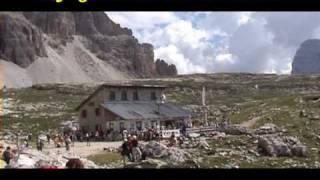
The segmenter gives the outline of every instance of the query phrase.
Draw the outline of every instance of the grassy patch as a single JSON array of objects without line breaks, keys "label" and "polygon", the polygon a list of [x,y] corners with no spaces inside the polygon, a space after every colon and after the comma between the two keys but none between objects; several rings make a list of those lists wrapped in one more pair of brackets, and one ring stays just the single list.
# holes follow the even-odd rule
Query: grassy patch
[{"label": "grassy patch", "polygon": [[110,152],[104,152],[99,154],[89,156],[88,159],[94,162],[99,165],[106,165],[111,163],[115,163],[123,160],[122,155],[121,157],[120,153]]}]

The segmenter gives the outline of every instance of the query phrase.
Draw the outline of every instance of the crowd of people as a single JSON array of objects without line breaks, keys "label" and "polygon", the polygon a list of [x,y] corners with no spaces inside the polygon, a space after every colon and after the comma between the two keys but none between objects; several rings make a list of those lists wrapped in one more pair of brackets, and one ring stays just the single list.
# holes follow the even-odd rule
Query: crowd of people
[{"label": "crowd of people", "polygon": [[121,155],[122,155],[124,159],[124,164],[126,161],[127,158],[130,162],[136,162],[145,159],[145,155],[142,152],[139,146],[139,142],[137,137],[136,135],[132,135],[132,137],[129,133],[126,137],[125,135],[123,142],[124,141],[121,147]]}]

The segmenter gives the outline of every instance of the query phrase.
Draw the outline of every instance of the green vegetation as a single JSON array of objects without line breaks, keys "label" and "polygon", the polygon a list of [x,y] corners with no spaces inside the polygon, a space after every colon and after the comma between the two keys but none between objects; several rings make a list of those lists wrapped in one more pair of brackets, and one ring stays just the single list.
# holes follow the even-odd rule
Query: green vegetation
[{"label": "green vegetation", "polygon": [[[196,75],[183,75],[175,77],[173,80],[167,79],[162,81],[161,78],[156,80],[145,80],[149,84],[161,84],[170,86],[166,92],[168,101],[171,101],[183,106],[188,105],[201,105],[201,98],[202,86],[206,86],[206,104],[218,108],[227,107],[228,111],[222,111],[218,113],[224,115],[234,123],[241,123],[246,122],[254,118],[258,119],[250,128],[256,128],[267,123],[273,123],[282,128],[287,130],[286,135],[297,136],[301,142],[308,147],[308,157],[304,158],[285,158],[257,157],[254,155],[249,155],[250,161],[246,160],[242,155],[235,154],[230,156],[218,156],[212,155],[204,157],[201,167],[223,167],[227,164],[237,165],[241,167],[257,168],[262,167],[266,168],[271,167],[304,167],[304,163],[311,167],[315,167],[315,163],[319,160],[319,156],[318,151],[310,149],[319,148],[320,144],[320,120],[312,120],[311,116],[320,115],[320,101],[316,99],[320,96],[320,91],[319,77],[291,76],[262,75],[246,74],[225,74],[203,75],[198,74]],[[51,129],[56,129],[62,121],[77,119],[77,113],[75,109],[80,103],[96,89],[96,87],[87,87],[80,85],[59,85],[45,85],[39,88],[8,89],[3,95],[5,99],[10,99],[9,105],[5,105],[12,113],[1,116],[2,128],[12,130],[21,130],[25,132],[31,132],[34,134]],[[239,147],[246,150],[253,149],[255,150],[257,145],[253,143],[253,140],[246,136],[234,136],[227,139],[212,141],[210,145],[215,149],[223,148],[235,150]],[[99,164],[106,164],[122,160],[121,156],[117,153],[103,153],[89,157],[90,159]],[[307,116],[299,116],[302,110],[306,112]],[[212,120],[216,120],[215,115],[211,115]],[[254,88],[256,84],[260,85],[258,89]],[[143,79],[139,81],[143,84]]]},{"label": "green vegetation", "polygon": [[111,163],[118,163],[118,162],[123,160],[122,155],[121,157],[120,153],[112,152],[105,152],[98,154],[89,156],[88,159],[92,161],[98,165],[107,165]]}]

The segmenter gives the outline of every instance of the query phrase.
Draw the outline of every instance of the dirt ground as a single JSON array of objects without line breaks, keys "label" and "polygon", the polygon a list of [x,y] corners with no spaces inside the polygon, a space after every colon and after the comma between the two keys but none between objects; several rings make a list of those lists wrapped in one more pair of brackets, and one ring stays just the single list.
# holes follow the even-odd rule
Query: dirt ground
[{"label": "dirt ground", "polygon": [[[116,141],[118,142],[90,142],[90,147],[89,145],[88,147],[86,142],[75,142],[74,145],[72,145],[71,144],[69,153],[85,158],[91,155],[102,153],[104,148],[116,148],[120,147],[122,143],[121,141]],[[66,149],[64,145],[60,148],[56,148],[52,141],[49,145],[46,141],[43,150],[44,153],[49,152],[54,152],[52,151],[63,153],[63,154],[66,153]],[[32,145],[28,147],[32,149],[36,149],[36,146]],[[14,148],[17,147],[13,144],[6,144]]]},{"label": "dirt ground", "polygon": [[[101,152],[103,152],[103,148],[117,148],[121,146],[122,142],[120,141],[116,142],[90,142],[90,147],[89,145],[88,147],[86,142],[75,142],[73,146],[72,144],[70,147],[70,152],[81,157],[87,157],[91,155],[97,154]],[[66,148],[64,146],[60,148],[55,148],[52,142],[50,145],[46,144],[45,145],[44,151],[59,151],[63,153],[66,152]]]}]

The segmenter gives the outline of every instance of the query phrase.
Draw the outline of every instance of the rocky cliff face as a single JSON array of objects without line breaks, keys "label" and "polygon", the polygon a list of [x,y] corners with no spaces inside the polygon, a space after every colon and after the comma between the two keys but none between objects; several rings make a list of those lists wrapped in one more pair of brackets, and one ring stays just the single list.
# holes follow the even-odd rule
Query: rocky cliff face
[{"label": "rocky cliff face", "polygon": [[[131,29],[119,27],[121,26],[115,23],[103,12],[17,12],[13,13],[0,13],[0,59],[13,63],[22,68],[27,68],[35,62],[42,58],[52,58],[52,54],[46,51],[54,51],[59,55],[63,55],[68,44],[75,43],[75,37],[80,37],[80,43],[94,55],[98,59],[122,73],[124,73],[130,77],[151,77],[161,75],[171,75],[175,67],[166,65],[166,62],[154,63],[154,57],[153,46],[150,44],[141,44],[132,34]],[[87,62],[82,59],[81,62]]]},{"label": "rocky cliff face", "polygon": [[294,58],[292,65],[292,74],[319,74],[320,72],[320,40],[316,39],[311,39],[304,42],[303,42],[297,51]]},{"label": "rocky cliff face", "polygon": [[165,76],[167,75],[172,76],[177,75],[177,71],[176,66],[172,64],[170,65],[163,60],[159,59],[157,59],[156,62],[156,69],[157,73],[161,76]]},{"label": "rocky cliff face", "polygon": [[44,57],[47,55],[43,43],[43,39],[41,31],[34,26],[29,22],[25,20],[21,14],[16,14],[12,15],[7,13],[0,13],[0,58],[5,60],[10,61],[22,67],[26,67],[34,61],[36,57]]}]

